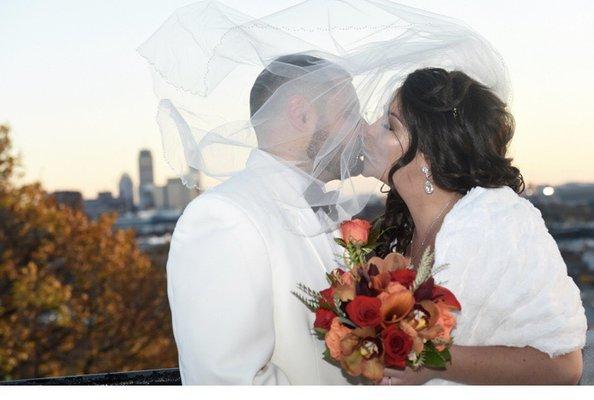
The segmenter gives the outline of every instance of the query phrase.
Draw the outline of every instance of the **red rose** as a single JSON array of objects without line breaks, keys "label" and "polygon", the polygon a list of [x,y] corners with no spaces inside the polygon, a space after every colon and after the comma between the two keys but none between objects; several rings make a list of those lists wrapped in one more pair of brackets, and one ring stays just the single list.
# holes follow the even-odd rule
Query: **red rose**
[{"label": "red rose", "polygon": [[328,331],[330,328],[332,321],[336,316],[335,313],[329,310],[321,308],[316,311],[316,318],[314,324],[314,328],[322,329]]},{"label": "red rose", "polygon": [[325,302],[331,306],[334,305],[334,290],[331,286],[330,288],[323,290],[320,293],[324,302]]},{"label": "red rose", "polygon": [[382,318],[380,310],[381,306],[381,301],[374,297],[358,295],[345,307],[350,320],[360,327],[376,327],[382,322]]},{"label": "red rose", "polygon": [[392,282],[397,282],[406,287],[406,288],[410,288],[416,276],[416,271],[412,269],[406,268],[402,268],[390,271],[390,278]]},{"label": "red rose", "polygon": [[396,325],[391,325],[382,332],[382,340],[385,353],[384,358],[385,365],[388,367],[401,368],[405,368],[408,355],[412,349],[413,343],[413,339]]},{"label": "red rose", "polygon": [[368,221],[360,219],[356,219],[349,221],[345,221],[340,225],[342,239],[347,243],[351,243],[359,245],[366,245],[368,241],[369,233],[372,227],[372,226]]}]

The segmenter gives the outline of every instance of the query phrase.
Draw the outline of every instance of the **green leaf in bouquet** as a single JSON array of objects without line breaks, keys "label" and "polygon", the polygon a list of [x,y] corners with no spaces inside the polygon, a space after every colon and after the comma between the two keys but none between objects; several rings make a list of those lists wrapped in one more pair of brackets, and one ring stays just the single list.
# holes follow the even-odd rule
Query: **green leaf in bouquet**
[{"label": "green leaf in bouquet", "polygon": [[317,338],[321,340],[325,340],[325,338],[327,331],[318,328],[314,328],[314,332],[315,332]]},{"label": "green leaf in bouquet", "polygon": [[[295,291],[290,292],[297,297],[310,311],[315,312],[320,308],[320,300],[322,299],[322,295],[318,292],[301,283],[298,283],[297,286],[305,295],[302,294]],[[308,297],[304,296],[307,295]]]},{"label": "green leaf in bouquet", "polygon": [[373,244],[369,244],[363,247],[362,250],[365,256],[366,255],[367,255],[375,250],[379,245],[379,243],[375,243]]},{"label": "green leaf in bouquet", "polygon": [[407,359],[407,365],[412,368],[416,370],[424,366],[425,360],[425,356],[424,352],[420,352],[422,353],[418,355],[417,359],[413,361],[414,360]]},{"label": "green leaf in bouquet", "polygon": [[323,354],[323,358],[322,359],[336,366],[340,367],[340,362],[336,360],[332,357],[328,348],[326,346],[326,348]]},{"label": "green leaf in bouquet", "polygon": [[374,221],[373,226],[368,243],[370,245],[374,248],[378,246],[384,242],[379,241],[381,237],[382,237],[388,232],[392,230],[396,229],[396,226],[391,226],[386,228],[382,230],[381,228],[383,224],[385,217],[383,215]]},{"label": "green leaf in bouquet", "polygon": [[353,322],[349,320],[346,314],[341,307],[342,307],[342,302],[338,297],[336,294],[334,297],[334,305],[335,307],[333,311],[334,311],[339,318],[339,319],[343,324],[347,324],[353,326],[351,327],[356,327],[356,326]]},{"label": "green leaf in bouquet", "polygon": [[424,366],[434,368],[441,369],[445,369],[446,367],[446,363],[444,359],[437,353],[432,352],[428,352],[425,356],[424,361]]},{"label": "green leaf in bouquet", "polygon": [[347,248],[347,244],[346,243],[343,239],[339,238],[335,238],[334,240],[336,243],[342,247]]},{"label": "green leaf in bouquet", "polygon": [[339,317],[339,319],[343,324],[348,325],[349,325],[354,328],[357,328],[356,324],[354,323],[349,319],[345,317]]},{"label": "green leaf in bouquet", "polygon": [[319,303],[315,300],[309,299],[297,292],[293,291],[291,293],[299,299],[310,311],[315,313],[319,308],[320,307]]},{"label": "green leaf in bouquet", "polygon": [[347,319],[346,313],[343,311],[341,307],[342,303],[338,297],[338,296],[335,295],[334,298],[334,305],[335,307],[333,311],[337,314],[338,317],[342,318]]},{"label": "green leaf in bouquet", "polygon": [[372,232],[374,231],[378,231],[380,230],[385,218],[385,214],[383,214],[379,216],[372,222]]},{"label": "green leaf in bouquet", "polygon": [[313,299],[318,300],[322,299],[322,297],[321,293],[310,288],[302,283],[298,283],[297,286],[298,288]]},{"label": "green leaf in bouquet", "polygon": [[367,243],[367,247],[375,247],[377,246],[377,242],[381,236],[382,233],[381,228],[383,221],[383,216],[379,217],[373,221]]},{"label": "green leaf in bouquet", "polygon": [[432,342],[428,341],[425,345],[423,352],[424,360],[424,366],[429,367],[441,369],[446,369],[446,359],[448,356],[443,354],[436,349]]},{"label": "green leaf in bouquet", "polygon": [[451,362],[451,354],[449,350],[449,348],[447,348],[440,352],[440,354],[445,361],[447,362]]}]

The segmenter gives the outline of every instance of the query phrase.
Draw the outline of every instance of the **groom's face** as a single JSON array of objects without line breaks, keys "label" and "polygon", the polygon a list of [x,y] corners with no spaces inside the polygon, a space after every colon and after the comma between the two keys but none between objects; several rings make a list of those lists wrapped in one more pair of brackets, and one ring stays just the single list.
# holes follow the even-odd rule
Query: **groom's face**
[{"label": "groom's face", "polygon": [[[318,178],[323,181],[328,181],[341,178],[341,157],[349,143],[361,138],[367,127],[366,123],[361,116],[359,100],[354,87],[349,80],[338,85],[327,94],[319,98],[312,110],[315,114],[316,122],[307,147],[307,156],[313,164],[314,172],[319,168],[320,172]],[[349,166],[343,166],[348,170],[350,177],[362,173],[359,165],[354,164]],[[319,164],[323,159],[324,165]]]}]

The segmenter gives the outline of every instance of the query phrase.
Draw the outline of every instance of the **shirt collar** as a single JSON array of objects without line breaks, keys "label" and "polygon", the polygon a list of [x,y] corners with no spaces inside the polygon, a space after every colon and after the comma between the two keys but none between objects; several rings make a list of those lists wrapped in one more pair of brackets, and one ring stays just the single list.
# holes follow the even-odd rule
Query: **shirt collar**
[{"label": "shirt collar", "polygon": [[288,161],[283,160],[265,151],[258,149],[251,150],[251,152],[246,164],[246,168],[258,173],[259,172],[269,180],[276,182],[283,182],[291,187],[298,193],[302,195],[311,184],[313,179],[296,167],[290,165]]}]

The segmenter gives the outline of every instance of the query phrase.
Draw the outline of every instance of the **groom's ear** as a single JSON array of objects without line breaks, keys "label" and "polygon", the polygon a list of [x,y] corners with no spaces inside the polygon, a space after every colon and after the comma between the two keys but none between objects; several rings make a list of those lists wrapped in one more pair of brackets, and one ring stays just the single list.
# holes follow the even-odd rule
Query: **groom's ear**
[{"label": "groom's ear", "polygon": [[286,114],[290,123],[296,130],[303,131],[311,131],[315,125],[315,116],[312,112],[313,108],[310,102],[304,96],[295,95],[290,98],[287,103]]}]

